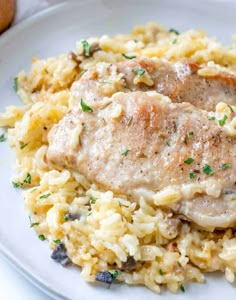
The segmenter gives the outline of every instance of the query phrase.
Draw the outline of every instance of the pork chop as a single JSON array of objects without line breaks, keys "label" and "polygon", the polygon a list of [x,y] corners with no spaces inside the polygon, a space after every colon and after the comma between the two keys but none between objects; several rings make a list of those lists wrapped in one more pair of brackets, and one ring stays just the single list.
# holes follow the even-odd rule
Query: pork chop
[{"label": "pork chop", "polygon": [[[215,111],[216,105],[220,102],[224,102],[231,105],[236,105],[236,76],[229,73],[211,71],[216,75],[202,76],[198,75],[198,71],[202,68],[196,64],[188,62],[172,63],[165,61],[143,58],[122,62],[115,64],[100,63],[94,68],[87,71],[80,80],[74,83],[72,87],[72,94],[74,95],[75,103],[78,103],[82,97],[86,102],[90,103],[101,100],[106,96],[110,97],[113,94],[120,91],[149,91],[153,90],[170,97],[172,101],[177,103],[188,102],[199,108],[209,111]],[[138,75],[133,70],[144,70],[143,75]],[[141,80],[144,76],[148,76],[149,80]],[[136,81],[141,81],[135,84]]]},{"label": "pork chop", "polygon": [[[47,154],[47,160],[55,168],[63,169],[65,167],[79,172],[92,182],[98,184],[101,188],[129,196],[134,199],[140,196],[148,197],[154,199],[155,194],[170,186],[179,187],[190,184],[206,182],[210,179],[223,188],[218,196],[199,196],[200,202],[190,200],[184,196],[180,203],[172,205],[172,209],[204,227],[226,227],[236,223],[236,178],[235,168],[236,144],[235,140],[227,136],[217,122],[209,120],[209,113],[196,108],[188,103],[172,103],[170,99],[154,92],[132,92],[130,93],[117,93],[112,96],[110,104],[105,107],[98,102],[93,103],[92,112],[84,112],[78,106],[64,117],[61,122],[52,129],[49,135],[49,148]],[[228,190],[232,191],[230,200],[228,200]],[[226,205],[225,201],[232,201]]]}]

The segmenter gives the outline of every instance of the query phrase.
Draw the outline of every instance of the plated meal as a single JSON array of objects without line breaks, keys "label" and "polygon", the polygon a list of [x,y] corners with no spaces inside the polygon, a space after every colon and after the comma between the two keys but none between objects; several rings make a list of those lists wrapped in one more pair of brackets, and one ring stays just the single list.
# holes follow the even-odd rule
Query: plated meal
[{"label": "plated meal", "polygon": [[0,126],[8,129],[7,136],[1,134],[0,141],[8,140],[16,155],[16,170],[12,187],[23,189],[25,204],[30,216],[30,227],[35,229],[41,242],[47,240],[52,250],[52,259],[63,265],[73,263],[81,268],[81,276],[88,282],[102,282],[109,285],[116,281],[134,285],[144,285],[158,294],[163,285],[173,292],[185,292],[185,283],[189,281],[204,282],[204,273],[218,271],[224,272],[229,283],[234,281],[236,269],[236,237],[234,228],[236,224],[236,176],[235,172],[236,128],[236,43],[226,48],[212,38],[207,37],[203,30],[180,33],[175,29],[168,29],[149,22],[146,26],[136,26],[131,33],[83,39],[77,43],[76,51],[56,57],[45,59],[33,58],[29,75],[22,71],[14,78],[14,89],[23,102],[23,106],[9,106],[0,116]]}]

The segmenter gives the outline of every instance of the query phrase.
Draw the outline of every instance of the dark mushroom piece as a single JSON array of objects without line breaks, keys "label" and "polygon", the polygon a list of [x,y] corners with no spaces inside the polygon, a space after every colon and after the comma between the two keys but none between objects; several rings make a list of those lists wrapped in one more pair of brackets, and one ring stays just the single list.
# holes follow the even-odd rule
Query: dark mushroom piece
[{"label": "dark mushroom piece", "polygon": [[71,262],[68,256],[66,247],[65,246],[62,242],[61,244],[59,244],[53,252],[51,256],[52,259],[59,263],[63,266],[65,266]]},{"label": "dark mushroom piece", "polygon": [[117,270],[111,270],[109,271],[101,271],[96,274],[96,281],[102,282],[107,284],[111,285],[116,278],[121,274],[121,272]]},{"label": "dark mushroom piece", "polygon": [[81,216],[80,214],[76,213],[66,213],[64,216],[64,220],[69,221],[79,220]]},{"label": "dark mushroom piece", "polygon": [[135,260],[133,256],[128,256],[126,262],[123,262],[122,265],[121,270],[125,272],[132,272],[132,271],[136,270],[137,266],[137,261]]}]

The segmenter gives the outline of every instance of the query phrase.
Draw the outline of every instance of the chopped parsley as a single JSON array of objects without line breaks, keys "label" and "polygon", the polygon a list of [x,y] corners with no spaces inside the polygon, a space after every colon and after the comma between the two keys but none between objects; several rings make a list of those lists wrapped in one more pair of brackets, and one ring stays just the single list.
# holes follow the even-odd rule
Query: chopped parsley
[{"label": "chopped parsley", "polygon": [[205,164],[202,169],[202,171],[206,174],[210,176],[211,175],[215,173],[215,171],[211,169],[211,167],[207,164]]},{"label": "chopped parsley", "polygon": [[38,225],[40,224],[37,222],[32,223],[31,218],[29,215],[30,224],[30,228],[31,228]]},{"label": "chopped parsley", "polygon": [[69,221],[70,218],[68,213],[65,213],[67,214],[63,214],[65,215],[63,216],[65,221]]},{"label": "chopped parsley", "polygon": [[170,143],[171,142],[167,141],[165,142],[168,147],[170,147]]},{"label": "chopped parsley", "polygon": [[40,224],[37,222],[33,223],[31,223],[30,228],[35,227],[33,226],[38,226]]},{"label": "chopped parsley", "polygon": [[122,153],[123,156],[127,156],[127,155],[130,150],[126,149],[128,150],[126,150],[123,152]]},{"label": "chopped parsley", "polygon": [[177,39],[174,39],[172,42],[172,44],[176,44],[177,43]]},{"label": "chopped parsley", "polygon": [[183,285],[181,284],[179,288],[180,288],[180,289],[184,294],[185,290],[185,289]]},{"label": "chopped parsley", "polygon": [[122,53],[124,54],[121,55],[127,59],[132,59],[136,58],[136,55],[130,55],[130,56],[126,54]]},{"label": "chopped parsley", "polygon": [[96,199],[92,197],[90,199],[90,204],[95,204],[96,203]]},{"label": "chopped parsley", "polygon": [[183,266],[181,264],[178,260],[177,262],[178,266],[181,267]]},{"label": "chopped parsley", "polygon": [[88,71],[86,70],[88,69],[84,69],[80,71],[82,72],[79,73],[79,76],[81,76]]},{"label": "chopped parsley", "polygon": [[189,131],[188,135],[191,136],[195,135],[194,134],[194,132],[193,131]]},{"label": "chopped parsley", "polygon": [[133,71],[132,72],[138,75],[138,76],[142,76],[145,72],[147,70],[140,68],[135,68],[131,70]]},{"label": "chopped parsley", "polygon": [[16,77],[15,76],[14,81],[13,87],[15,92],[19,91],[18,90],[18,77]]},{"label": "chopped parsley", "polygon": [[93,212],[90,212],[85,216],[89,217],[92,213]]},{"label": "chopped parsley", "polygon": [[24,143],[26,144],[22,144],[20,147],[21,151],[22,150],[30,143]]},{"label": "chopped parsley", "polygon": [[31,177],[30,173],[27,173],[27,175],[23,182],[24,183],[30,184],[31,182]]},{"label": "chopped parsley", "polygon": [[31,182],[31,177],[30,173],[27,173],[26,177],[23,182],[12,182],[14,188],[16,188],[23,187],[24,183],[30,184]]},{"label": "chopped parsley", "polygon": [[217,117],[213,116],[208,120],[212,121],[217,119],[215,118]]},{"label": "chopped parsley", "polygon": [[46,237],[42,234],[40,235],[38,235],[38,237],[41,241],[45,241],[46,239]]},{"label": "chopped parsley", "polygon": [[159,271],[159,273],[161,276],[165,274],[163,272],[161,268]]},{"label": "chopped parsley", "polygon": [[185,165],[186,164],[190,164],[194,162],[194,159],[191,157],[187,158],[189,159],[184,160]]},{"label": "chopped parsley", "polygon": [[33,189],[29,192],[32,193],[36,191],[38,189],[36,188]]},{"label": "chopped parsley", "polygon": [[114,279],[115,279],[120,275],[121,275],[122,272],[117,270],[109,270],[111,271],[107,271],[112,275],[114,281]]},{"label": "chopped parsley", "polygon": [[44,194],[39,197],[40,199],[44,199],[48,198],[51,194],[52,193],[46,193],[48,194]]},{"label": "chopped parsley", "polygon": [[177,35],[181,34],[179,33],[180,32],[176,30],[176,29],[170,28],[172,29],[169,29],[170,34],[172,32],[176,34]]},{"label": "chopped parsley", "polygon": [[58,245],[62,244],[61,243],[61,240],[59,238],[58,240],[54,240],[53,242]]},{"label": "chopped parsley", "polygon": [[228,118],[227,115],[224,115],[223,119],[222,119],[218,121],[220,126],[224,126],[225,123]]},{"label": "chopped parsley", "polygon": [[229,105],[227,105],[231,112],[234,113],[234,112],[233,108]]},{"label": "chopped parsley", "polygon": [[90,44],[85,40],[84,40],[81,42],[84,49],[84,55],[87,57],[91,56],[90,55]]},{"label": "chopped parsley", "polygon": [[0,137],[0,142],[4,142],[6,139],[5,135],[3,134],[1,134]]},{"label": "chopped parsley", "polygon": [[192,179],[193,179],[197,176],[196,175],[194,172],[190,172],[189,174],[189,178]]},{"label": "chopped parsley", "polygon": [[19,182],[12,182],[14,188],[18,188],[23,186],[23,183]]},{"label": "chopped parsley", "polygon": [[232,166],[228,163],[225,163],[221,165],[221,169],[226,169],[231,167]]},{"label": "chopped parsley", "polygon": [[86,104],[83,100],[82,98],[80,102],[82,110],[85,112],[93,112],[93,109]]}]

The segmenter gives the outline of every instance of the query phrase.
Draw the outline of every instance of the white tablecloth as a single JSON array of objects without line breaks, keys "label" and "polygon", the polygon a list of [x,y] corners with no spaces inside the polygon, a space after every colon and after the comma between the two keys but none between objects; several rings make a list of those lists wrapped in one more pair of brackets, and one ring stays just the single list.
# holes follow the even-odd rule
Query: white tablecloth
[{"label": "white tablecloth", "polygon": [[[0,299],[3,300],[51,300],[51,298],[47,297],[40,291],[31,284],[20,274],[15,270],[15,268],[6,261],[5,258],[0,255],[0,287],[1,293]],[[57,3],[63,1],[57,0],[17,0],[17,12],[15,20],[13,26],[26,18],[39,11]]]}]

